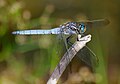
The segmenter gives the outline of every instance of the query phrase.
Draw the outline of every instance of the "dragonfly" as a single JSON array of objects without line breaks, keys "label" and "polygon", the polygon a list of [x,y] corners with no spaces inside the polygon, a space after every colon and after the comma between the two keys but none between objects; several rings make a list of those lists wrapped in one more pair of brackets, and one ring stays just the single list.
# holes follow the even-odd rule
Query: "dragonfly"
[{"label": "dragonfly", "polygon": [[[86,21],[74,22],[68,22],[63,24],[58,27],[46,30],[23,30],[13,31],[12,34],[17,35],[38,35],[45,34],[50,35],[48,34],[62,35],[66,35],[69,37],[65,38],[66,40],[65,45],[66,43],[66,47],[68,43],[69,45],[69,40],[70,40],[72,35],[76,35],[81,34],[79,35],[84,35],[84,33],[88,30],[92,28],[101,27],[105,26],[105,25],[109,24],[109,20],[105,19],[99,19],[97,20]],[[80,51],[80,55],[77,56],[87,64],[91,66],[94,64],[96,64],[94,65],[98,64],[98,59],[97,57],[90,48],[86,46],[86,47],[81,50]],[[91,61],[92,59],[92,63]]]}]

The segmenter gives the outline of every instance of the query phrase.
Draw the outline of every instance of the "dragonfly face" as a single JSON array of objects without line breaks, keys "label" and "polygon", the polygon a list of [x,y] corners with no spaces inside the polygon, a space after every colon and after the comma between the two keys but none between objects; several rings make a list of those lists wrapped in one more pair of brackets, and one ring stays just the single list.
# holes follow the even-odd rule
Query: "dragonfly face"
[{"label": "dragonfly face", "polygon": [[80,23],[82,24],[79,24],[78,28],[80,33],[81,34],[82,34],[86,31],[86,27],[84,23]]}]

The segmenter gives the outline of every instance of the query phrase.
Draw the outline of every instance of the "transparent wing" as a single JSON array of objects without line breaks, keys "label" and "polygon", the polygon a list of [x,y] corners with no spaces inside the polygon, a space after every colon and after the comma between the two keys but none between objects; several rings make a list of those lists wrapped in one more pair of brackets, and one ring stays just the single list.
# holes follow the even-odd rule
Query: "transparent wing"
[{"label": "transparent wing", "polygon": [[[71,64],[68,62],[70,62],[69,54],[68,50],[69,46],[67,40],[67,38],[71,35],[66,35],[63,33],[61,33],[58,35],[59,39],[59,43],[63,43],[62,44],[58,44],[58,45],[62,45],[62,53],[63,53],[67,52],[68,54],[68,56],[66,58],[67,63],[69,63],[69,65],[70,65],[68,71],[69,69],[68,73],[71,72]],[[60,64],[59,67],[60,69]],[[61,30],[61,32],[62,32],[62,31]],[[58,48],[59,48],[59,47],[58,46]],[[67,66],[67,65],[66,64],[66,66]],[[60,71],[59,70],[59,72],[60,72]]]},{"label": "transparent wing", "polygon": [[84,23],[85,24],[87,29],[92,28],[96,28],[105,26],[109,24],[110,23],[108,19],[100,19],[98,20],[85,21],[80,21],[80,23]]},{"label": "transparent wing", "polygon": [[93,28],[94,27],[99,27],[104,26],[108,24],[109,24],[109,20],[107,19],[100,19],[98,20],[93,20],[88,22],[88,24],[91,24]]},{"label": "transparent wing", "polygon": [[77,56],[89,66],[93,69],[94,69],[97,65],[98,67],[99,61],[98,57],[94,54],[92,50],[90,50],[86,45],[84,48],[80,50],[77,54]]}]

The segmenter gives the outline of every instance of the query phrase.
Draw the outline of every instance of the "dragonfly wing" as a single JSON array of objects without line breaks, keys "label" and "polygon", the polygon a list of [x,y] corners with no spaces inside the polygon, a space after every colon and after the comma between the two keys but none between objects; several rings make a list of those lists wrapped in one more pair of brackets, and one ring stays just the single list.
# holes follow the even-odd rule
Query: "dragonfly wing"
[{"label": "dragonfly wing", "polygon": [[98,60],[97,56],[86,46],[84,48],[80,50],[77,54],[77,56],[89,66],[92,68],[94,68],[94,67],[98,66],[99,61]]},{"label": "dragonfly wing", "polygon": [[108,19],[101,19],[97,20],[87,21],[84,23],[86,24],[86,28],[95,28],[102,27],[109,24],[110,23]]},{"label": "dragonfly wing", "polygon": [[[68,51],[69,45],[67,41],[67,38],[72,35],[67,34],[67,35],[63,33],[62,33],[60,34],[59,35],[60,40],[62,40],[63,46],[64,49],[62,49],[64,53],[67,52],[68,54],[68,56],[66,58],[67,64],[69,64],[69,68],[68,71],[69,69],[68,73],[71,73],[71,63],[69,63],[70,61],[70,56],[69,58],[70,54]],[[66,66],[67,66],[67,65],[66,64]]]}]

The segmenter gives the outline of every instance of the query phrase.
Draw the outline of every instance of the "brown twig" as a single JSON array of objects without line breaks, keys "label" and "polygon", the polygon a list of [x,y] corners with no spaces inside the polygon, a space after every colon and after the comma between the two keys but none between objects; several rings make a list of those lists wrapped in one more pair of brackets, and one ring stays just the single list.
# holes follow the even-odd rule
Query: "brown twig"
[{"label": "brown twig", "polygon": [[[80,41],[76,41],[72,46],[73,47],[70,47],[66,53],[64,55],[55,69],[48,81],[47,84],[56,84],[58,81],[60,77],[66,68],[69,63],[70,62],[80,49],[82,49],[86,44],[88,42],[91,40],[91,35],[88,35],[81,38],[79,34],[78,36],[78,40]],[[69,57],[69,62],[68,62],[67,58]]]}]

